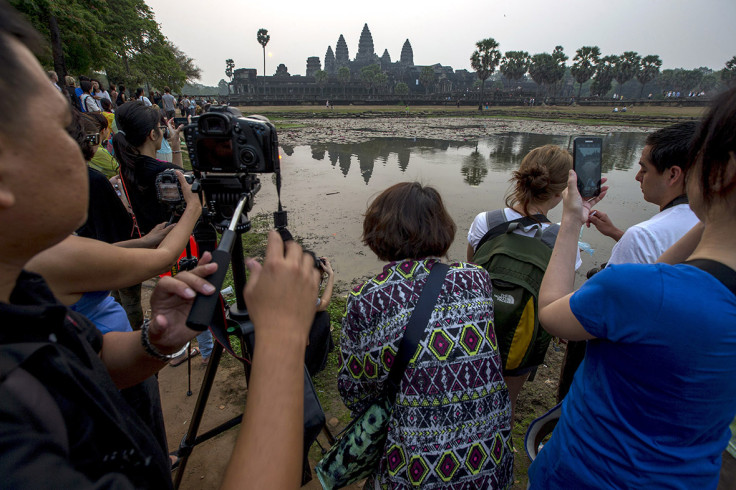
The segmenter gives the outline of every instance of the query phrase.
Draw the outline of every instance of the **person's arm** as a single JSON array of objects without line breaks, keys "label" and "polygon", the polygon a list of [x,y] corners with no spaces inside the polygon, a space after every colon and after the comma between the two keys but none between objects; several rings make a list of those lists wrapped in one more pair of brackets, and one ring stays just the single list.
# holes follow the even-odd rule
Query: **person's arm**
[{"label": "person's arm", "polygon": [[191,186],[183,179],[183,174],[179,174],[183,194],[187,202],[186,208],[180,220],[167,235],[156,249],[123,248],[96,240],[77,236],[70,236],[60,243],[38,254],[27,264],[26,269],[43,275],[54,294],[61,299],[68,295],[74,295],[86,292],[117,289],[139,283],[165,271],[173,265],[186,245],[202,210],[198,195],[191,192]]},{"label": "person's arm", "polygon": [[[150,344],[162,354],[171,354],[177,352],[189,341],[200,333],[186,327],[186,319],[197,293],[209,295],[216,291],[214,287],[203,278],[217,271],[217,264],[210,262],[212,256],[208,253],[204,253],[198,267],[190,271],[179,272],[175,277],[162,277],[151,295],[151,323],[148,331]],[[130,387],[141,382],[160,370],[168,362],[154,358],[144,350],[142,340],[143,331],[109,332],[103,336],[103,346],[99,354],[109,373],[118,388]]]},{"label": "person's arm", "polygon": [[324,257],[322,257],[323,268],[328,275],[327,282],[320,298],[320,302],[317,308],[317,311],[326,311],[330,303],[333,292],[334,282],[334,272],[328,259]]},{"label": "person's arm", "polygon": [[616,227],[608,215],[600,210],[593,210],[589,216],[586,224],[589,228],[592,223],[600,233],[613,239],[618,242],[624,233],[624,231]]},{"label": "person's arm", "polygon": [[169,128],[169,137],[168,142],[172,150],[172,164],[177,166],[183,169],[183,161],[181,151],[181,147],[180,132],[183,127],[183,125],[176,127],[173,118],[166,121]]},{"label": "person's arm", "polygon": [[[304,357],[310,326],[315,313],[315,298],[318,293],[318,274],[311,256],[303,253],[301,247],[294,241],[288,242],[285,247],[278,233],[270,231],[263,267],[251,258],[245,262],[251,274],[245,290],[245,297],[256,331],[256,341],[246,406],[241,430],[226,470],[221,489],[233,489],[298,488],[302,469]],[[283,301],[284,296],[291,299],[287,302]]]},{"label": "person's arm", "polygon": [[591,208],[605,196],[608,187],[603,187],[599,196],[588,201],[583,201],[577,189],[577,177],[572,169],[569,173],[567,190],[563,192],[563,209],[562,220],[553,251],[541,285],[538,302],[540,322],[546,331],[552,335],[571,340],[584,340],[594,338],[583,327],[574,315],[570,307],[570,300],[574,287],[576,252],[578,245],[578,239],[581,227],[585,224]]},{"label": "person's arm", "polygon": [[657,263],[676,264],[684,262],[694,251],[697,246],[700,242],[704,229],[704,222],[698,222],[695,226],[669,248],[658,258]]},{"label": "person's arm", "polygon": [[155,248],[159,246],[163,240],[174,228],[172,225],[166,227],[167,223],[163,222],[157,225],[148,233],[139,238],[131,239],[114,243],[115,246],[127,248]]}]

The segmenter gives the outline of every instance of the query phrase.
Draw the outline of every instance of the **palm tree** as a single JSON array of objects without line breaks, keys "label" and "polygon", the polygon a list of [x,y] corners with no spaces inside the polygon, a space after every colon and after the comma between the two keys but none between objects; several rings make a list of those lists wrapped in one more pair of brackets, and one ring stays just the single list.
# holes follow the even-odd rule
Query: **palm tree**
[{"label": "palm tree", "polygon": [[596,71],[596,67],[599,61],[600,55],[600,49],[596,46],[583,46],[576,51],[576,55],[573,60],[573,64],[571,67],[571,73],[574,77],[575,81],[579,83],[578,99],[581,97],[582,85],[592,78]]},{"label": "palm tree", "polygon": [[487,80],[499,65],[501,58],[501,54],[498,49],[499,43],[492,38],[487,38],[476,43],[476,51],[473,52],[470,58],[471,66],[477,73],[478,78],[481,81],[480,88],[479,110],[482,110],[484,85]]},{"label": "palm tree", "polygon": [[735,56],[725,63],[725,68],[721,70],[721,80],[725,82],[728,86],[729,85],[736,80],[736,56]]},{"label": "palm tree", "polygon": [[346,66],[341,66],[338,70],[337,74],[339,82],[343,85],[343,96],[346,97],[346,84],[350,81],[351,75],[350,69]]},{"label": "palm tree", "polygon": [[323,90],[324,92],[324,87],[328,79],[328,74],[326,71],[322,70],[317,70],[314,75],[315,81],[320,88],[320,91],[321,95],[324,95]]},{"label": "palm tree", "polygon": [[516,81],[522,79],[528,70],[531,59],[528,52],[524,51],[507,51],[502,60],[500,66],[500,70],[506,80]]},{"label": "palm tree", "polygon": [[641,57],[636,52],[630,51],[628,52],[624,52],[621,56],[617,56],[614,65],[614,78],[618,83],[618,93],[621,95],[623,85],[634,77],[638,73],[641,61]]},{"label": "palm tree", "polygon": [[659,74],[659,70],[662,64],[662,62],[658,55],[648,55],[641,59],[640,68],[636,75],[637,80],[642,84],[639,98],[642,98],[645,85],[654,79]]},{"label": "palm tree", "polygon": [[263,90],[265,96],[265,78],[266,74],[265,49],[266,46],[270,40],[270,35],[268,35],[268,29],[262,28],[257,31],[257,39],[258,43],[262,45],[263,51],[263,78],[264,76],[263,83]]},{"label": "palm tree", "polygon": [[[231,59],[227,59],[226,62],[226,70],[225,75],[229,78],[231,83],[232,83],[233,71],[235,65],[233,60]],[[228,93],[230,93],[230,85],[228,85]]]},{"label": "palm tree", "polygon": [[419,79],[422,85],[425,89],[425,94],[429,94],[430,88],[434,85],[436,78],[434,70],[431,66],[426,66],[422,68]]}]

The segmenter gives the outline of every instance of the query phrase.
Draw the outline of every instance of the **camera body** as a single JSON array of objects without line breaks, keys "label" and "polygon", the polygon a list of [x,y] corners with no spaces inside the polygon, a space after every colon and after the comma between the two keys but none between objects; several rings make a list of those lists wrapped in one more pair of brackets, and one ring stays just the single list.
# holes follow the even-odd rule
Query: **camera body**
[{"label": "camera body", "polygon": [[272,124],[258,116],[244,117],[236,109],[225,107],[211,107],[210,111],[193,119],[192,123],[184,127],[185,138],[192,166],[196,172],[211,173],[271,173],[279,170],[280,165],[276,130]]},{"label": "camera body", "polygon": [[[168,206],[174,214],[179,215],[184,211],[186,205],[176,171],[173,169],[166,169],[158,174],[155,181],[156,193],[159,202]],[[191,184],[194,181],[192,175],[185,175],[186,181]]]}]

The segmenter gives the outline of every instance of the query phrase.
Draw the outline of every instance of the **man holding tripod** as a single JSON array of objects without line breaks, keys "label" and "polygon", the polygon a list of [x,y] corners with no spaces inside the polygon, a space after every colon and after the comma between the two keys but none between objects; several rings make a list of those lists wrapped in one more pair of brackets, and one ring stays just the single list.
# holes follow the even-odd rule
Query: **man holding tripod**
[{"label": "man holding tripod", "polygon": [[[184,325],[195,294],[213,294],[214,288],[204,279],[217,269],[206,254],[196,269],[160,281],[151,298],[152,318],[146,329],[136,332],[114,332],[103,337],[87,319],[67,309],[54,298],[41,277],[22,270],[33,255],[61,241],[84,221],[87,207],[86,165],[77,144],[65,131],[71,119],[68,102],[56,91],[30,50],[40,48],[40,37],[5,1],[0,0],[0,92],[20,95],[0,98],[0,173],[0,350],[0,469],[4,488],[92,488],[112,486],[119,488],[171,488],[168,459],[118,393],[118,389],[140,382],[166,365],[167,358],[179,351],[197,333]],[[252,259],[246,262],[251,273],[245,296],[258,335],[243,426],[224,478],[223,488],[295,488],[300,480],[302,441],[303,357],[317,293],[317,273],[312,259],[294,241],[284,245],[277,233],[271,233],[263,267]],[[41,146],[29,134],[45,134]]]}]

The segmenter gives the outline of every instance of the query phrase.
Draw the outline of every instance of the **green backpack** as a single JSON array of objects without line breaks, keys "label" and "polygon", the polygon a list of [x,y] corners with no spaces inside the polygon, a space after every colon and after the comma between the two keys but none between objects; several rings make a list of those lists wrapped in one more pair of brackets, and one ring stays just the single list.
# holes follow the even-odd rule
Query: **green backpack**
[{"label": "green backpack", "polygon": [[[493,287],[495,331],[505,377],[523,374],[543,363],[552,336],[540,327],[538,316],[538,296],[542,280],[550,259],[559,226],[551,225],[542,231],[541,223],[550,223],[542,214],[507,221],[502,209],[486,214],[490,230],[480,240],[473,257],[473,262],[488,271]],[[528,229],[535,226],[537,230],[533,238],[512,232],[518,228]]]}]

